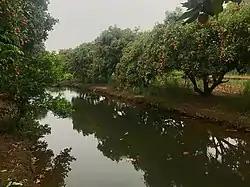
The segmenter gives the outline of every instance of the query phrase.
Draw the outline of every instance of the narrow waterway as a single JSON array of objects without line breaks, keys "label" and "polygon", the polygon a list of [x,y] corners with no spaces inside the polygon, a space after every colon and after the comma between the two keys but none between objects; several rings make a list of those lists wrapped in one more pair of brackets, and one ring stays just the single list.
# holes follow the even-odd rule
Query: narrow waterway
[{"label": "narrow waterway", "polygon": [[65,97],[72,102],[75,111],[70,119],[62,119],[55,117],[51,112],[40,122],[51,125],[52,133],[44,138],[50,148],[57,154],[64,148],[72,148],[71,154],[77,159],[70,166],[72,170],[68,173],[68,177],[65,178],[66,187],[184,187],[250,187],[250,140],[249,136],[226,132],[223,128],[212,125],[186,119],[176,116],[174,119],[160,111],[152,110],[144,110],[99,96],[88,93],[78,93],[67,90],[62,92]]}]

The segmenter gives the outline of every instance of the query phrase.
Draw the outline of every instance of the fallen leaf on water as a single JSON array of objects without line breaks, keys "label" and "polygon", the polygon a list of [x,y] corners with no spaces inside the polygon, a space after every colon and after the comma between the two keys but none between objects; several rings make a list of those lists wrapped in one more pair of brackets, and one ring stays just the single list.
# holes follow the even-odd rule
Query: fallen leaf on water
[{"label": "fallen leaf on water", "polygon": [[37,179],[36,182],[36,184],[41,184],[41,183],[40,179]]},{"label": "fallen leaf on water", "polygon": [[13,182],[12,181],[11,186],[23,186],[23,184],[18,182]]},{"label": "fallen leaf on water", "polygon": [[18,147],[18,145],[14,144],[11,145],[16,148]]},{"label": "fallen leaf on water", "polygon": [[126,159],[127,162],[131,162],[135,161],[135,159],[129,158]]},{"label": "fallen leaf on water", "polygon": [[183,155],[189,155],[189,152],[183,152]]},{"label": "fallen leaf on water", "polygon": [[40,174],[39,177],[41,179],[45,177],[43,174]]}]

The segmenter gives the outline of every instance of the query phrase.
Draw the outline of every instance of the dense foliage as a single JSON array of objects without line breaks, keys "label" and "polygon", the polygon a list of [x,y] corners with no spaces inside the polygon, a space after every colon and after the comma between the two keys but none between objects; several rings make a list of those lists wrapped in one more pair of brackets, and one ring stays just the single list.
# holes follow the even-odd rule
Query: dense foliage
[{"label": "dense foliage", "polygon": [[138,35],[134,42],[132,42],[128,45],[124,51],[119,63],[117,64],[115,78],[118,84],[130,87],[146,86],[150,83],[149,82],[153,76],[151,76],[155,70],[147,65],[151,63],[149,63],[149,59],[147,58],[146,47],[149,38],[149,34],[147,31],[146,33],[142,33],[138,34]]},{"label": "dense foliage", "polygon": [[[47,114],[47,109],[51,110],[56,114],[66,118],[70,113],[70,104],[59,96],[54,97],[50,95],[46,89],[53,84],[65,78],[64,75],[63,56],[59,55],[54,52],[49,52],[45,51],[44,43],[57,20],[50,16],[48,12],[49,0],[34,0],[30,1],[24,0],[0,0],[0,93],[2,102],[2,96],[14,105],[8,106],[16,109],[11,110],[15,113],[8,116],[15,119],[1,121],[0,128],[0,134],[10,130],[13,134],[21,136],[34,144],[34,150],[24,150],[29,151],[33,154],[38,153],[33,157],[39,159],[35,161],[45,163],[36,163],[39,167],[31,171],[45,177],[42,181],[49,182],[50,186],[64,186],[64,180],[70,168],[69,166],[71,161],[76,159],[69,155],[70,149],[66,149],[60,153],[57,157],[54,157],[53,152],[47,149],[47,144],[37,141],[42,137],[51,131],[47,125],[41,125],[37,120],[43,113]],[[7,186],[23,186],[22,183],[12,183],[9,178]],[[29,180],[20,178],[22,176],[16,176],[19,181],[23,181],[24,184]],[[0,186],[3,186],[2,182],[7,182],[0,179]]]},{"label": "dense foliage", "polygon": [[101,60],[99,66],[100,76],[104,78],[105,79],[109,79],[114,72],[117,64],[120,60],[123,54],[123,49],[127,46],[129,42],[133,41],[135,37],[135,33],[129,29],[123,29],[125,30],[115,27],[111,27],[106,30],[98,37],[96,39],[94,42],[97,52],[98,56]]},{"label": "dense foliage", "polygon": [[[187,25],[176,25],[167,29],[162,28],[162,31],[156,31],[162,33],[159,38],[155,37],[154,41],[159,41],[157,47],[157,48],[162,49],[156,52],[160,55],[164,55],[165,67],[184,71],[193,84],[195,90],[201,94],[209,95],[213,91],[215,87],[222,83],[224,75],[229,72],[236,69],[241,73],[246,72],[249,62],[250,52],[249,54],[250,37],[249,29],[250,23],[250,5],[245,5],[237,6],[231,5],[222,13],[217,18],[213,18],[209,23],[202,25],[195,23]],[[203,90],[199,89],[197,85],[197,80],[201,79],[203,82]],[[209,88],[209,76],[213,77]],[[165,42],[161,45],[160,42],[165,38]]]},{"label": "dense foliage", "polygon": [[67,108],[68,106],[65,101],[50,96],[45,90],[54,83],[61,80],[63,75],[63,70],[61,64],[61,57],[55,53],[47,52],[46,53],[44,43],[48,36],[48,34],[53,28],[57,21],[48,12],[49,0],[35,0],[31,1],[21,0],[0,1],[0,93],[6,95],[8,99],[16,105],[18,110],[15,116],[18,120],[32,112],[35,106],[47,108],[52,108],[58,110],[55,106],[59,106],[58,102]]},{"label": "dense foliage", "polygon": [[72,51],[62,51],[66,54],[68,60],[67,64],[70,73],[74,74],[74,77],[84,81],[85,82],[108,82],[111,78],[115,71],[116,66],[119,62],[122,56],[124,48],[132,41],[133,41],[136,36],[136,32],[129,29],[122,29],[115,27],[110,27],[106,30],[102,32],[100,36],[95,39],[95,41],[88,43],[84,43]]},{"label": "dense foliage", "polygon": [[75,78],[79,79],[84,82],[86,82],[86,83],[91,81],[95,82],[98,78],[99,68],[99,62],[96,50],[95,49],[95,45],[92,43],[84,43],[72,51],[66,51],[67,64],[65,65],[68,67],[69,73],[73,74]]}]

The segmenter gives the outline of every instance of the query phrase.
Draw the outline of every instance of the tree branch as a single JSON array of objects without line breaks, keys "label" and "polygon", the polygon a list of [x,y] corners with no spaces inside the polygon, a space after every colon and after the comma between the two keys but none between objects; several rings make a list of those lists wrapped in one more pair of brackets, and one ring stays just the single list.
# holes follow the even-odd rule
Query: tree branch
[{"label": "tree branch", "polygon": [[[226,73],[224,72],[223,72],[218,76],[220,77],[216,80],[214,80],[214,82],[212,86],[210,88],[210,93],[212,93],[212,92],[218,85],[223,83],[223,79]],[[229,81],[228,79],[227,83]]]},{"label": "tree branch", "polygon": [[194,91],[200,94],[200,95],[204,95],[204,91],[203,93],[202,90],[199,89],[197,85],[197,83],[195,77],[195,76],[190,73],[186,73],[186,74],[190,80],[193,84],[194,88]]}]

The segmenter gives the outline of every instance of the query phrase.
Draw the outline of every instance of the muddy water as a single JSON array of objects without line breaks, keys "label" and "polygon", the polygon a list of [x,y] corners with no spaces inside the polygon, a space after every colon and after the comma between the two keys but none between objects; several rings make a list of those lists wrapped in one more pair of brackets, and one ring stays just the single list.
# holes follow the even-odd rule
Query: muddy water
[{"label": "muddy water", "polygon": [[65,180],[67,187],[170,187],[237,187],[250,187],[250,138],[246,135],[242,135],[235,133],[230,133],[216,126],[196,121],[192,121],[178,117],[172,118],[168,115],[155,110],[144,110],[111,100],[107,98],[86,93],[78,93],[71,91],[63,91],[65,98],[72,102],[75,111],[70,119],[64,119],[56,118],[50,112],[41,122],[51,125],[52,133],[44,138],[50,147],[57,155],[61,149],[72,147],[72,154],[77,160],[71,164],[72,171],[69,172]]}]

